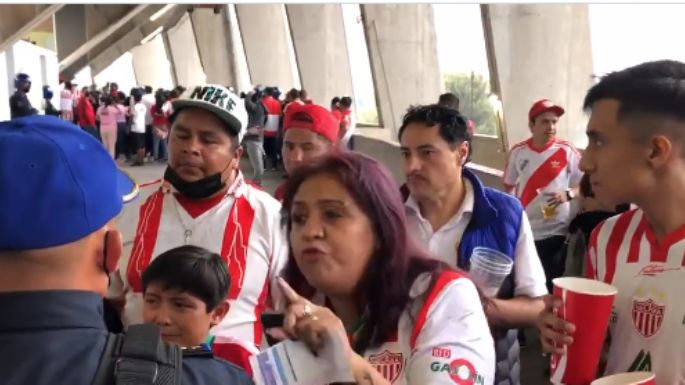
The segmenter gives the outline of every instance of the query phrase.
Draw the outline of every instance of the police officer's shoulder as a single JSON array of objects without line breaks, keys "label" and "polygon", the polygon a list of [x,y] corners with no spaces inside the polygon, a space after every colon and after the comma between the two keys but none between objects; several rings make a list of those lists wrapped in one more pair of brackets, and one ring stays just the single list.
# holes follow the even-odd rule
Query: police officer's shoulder
[{"label": "police officer's shoulder", "polygon": [[183,353],[182,380],[182,384],[197,385],[229,384],[236,385],[254,385],[253,381],[242,368],[221,359],[213,357],[211,353],[204,352],[193,350],[188,350]]}]

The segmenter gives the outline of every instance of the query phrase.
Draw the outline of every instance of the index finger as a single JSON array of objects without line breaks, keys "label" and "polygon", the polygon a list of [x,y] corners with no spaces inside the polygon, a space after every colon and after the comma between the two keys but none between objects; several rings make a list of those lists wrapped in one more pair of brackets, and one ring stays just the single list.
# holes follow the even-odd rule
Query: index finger
[{"label": "index finger", "polygon": [[283,278],[279,277],[278,278],[278,283],[284,295],[288,302],[288,304],[291,304],[300,301],[302,298],[298,293],[294,291],[291,287]]}]

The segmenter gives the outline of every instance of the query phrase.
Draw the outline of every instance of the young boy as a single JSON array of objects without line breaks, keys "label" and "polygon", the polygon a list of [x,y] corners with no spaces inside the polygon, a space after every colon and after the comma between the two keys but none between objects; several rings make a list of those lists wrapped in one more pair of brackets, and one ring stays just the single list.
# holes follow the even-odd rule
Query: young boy
[{"label": "young boy", "polygon": [[[143,308],[143,318],[145,323],[154,323],[160,327],[163,340],[177,344],[184,348],[184,355],[200,355],[212,358],[210,343],[208,338],[210,328],[220,323],[229,310],[228,291],[231,283],[226,263],[219,255],[200,247],[192,246],[182,246],[170,250],[156,257],[142,275],[144,303]],[[243,370],[234,365],[236,373],[234,380],[226,383],[245,384],[252,383]]]}]

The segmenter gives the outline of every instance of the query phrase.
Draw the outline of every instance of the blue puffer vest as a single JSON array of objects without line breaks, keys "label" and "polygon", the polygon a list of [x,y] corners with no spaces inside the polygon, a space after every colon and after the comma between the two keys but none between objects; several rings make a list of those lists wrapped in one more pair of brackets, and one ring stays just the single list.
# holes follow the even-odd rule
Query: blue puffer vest
[{"label": "blue puffer vest", "polygon": [[[514,197],[494,189],[485,187],[474,173],[467,168],[463,168],[463,177],[470,181],[473,187],[474,199],[474,206],[471,220],[464,233],[460,242],[457,265],[462,269],[468,271],[470,264],[469,260],[474,247],[486,247],[497,250],[509,256],[513,259],[520,231],[523,209],[519,201]],[[520,371],[519,348],[517,337],[517,330],[491,328],[495,342],[497,363],[496,368],[495,385],[520,385]],[[514,297],[515,280],[513,271],[505,281],[497,296],[501,299],[509,299]],[[404,185],[401,189],[405,201],[409,194],[408,188]]]}]

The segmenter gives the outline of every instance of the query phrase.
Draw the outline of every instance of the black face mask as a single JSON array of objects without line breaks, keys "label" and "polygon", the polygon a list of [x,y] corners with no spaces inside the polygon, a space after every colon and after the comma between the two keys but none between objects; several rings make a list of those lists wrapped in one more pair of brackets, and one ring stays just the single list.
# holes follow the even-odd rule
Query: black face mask
[{"label": "black face mask", "polygon": [[225,182],[221,180],[222,173],[217,173],[193,182],[189,182],[185,181],[179,176],[175,170],[168,166],[165,172],[164,179],[166,180],[183,195],[191,200],[204,199],[213,195],[225,187]]}]

